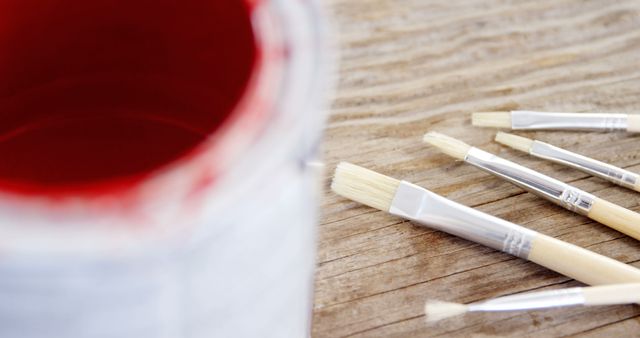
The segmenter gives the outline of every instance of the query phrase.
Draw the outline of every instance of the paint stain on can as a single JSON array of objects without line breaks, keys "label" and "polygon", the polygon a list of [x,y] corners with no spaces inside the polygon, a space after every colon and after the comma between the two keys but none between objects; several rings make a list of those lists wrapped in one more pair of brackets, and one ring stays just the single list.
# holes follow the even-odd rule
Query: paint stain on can
[{"label": "paint stain on can", "polygon": [[163,0],[159,1],[97,0],[88,1],[30,0],[0,0],[0,49],[4,51],[0,59],[0,189],[27,192],[73,193],[95,189],[118,189],[140,179],[188,154],[220,128],[231,115],[246,89],[256,61],[257,50],[247,5],[239,1],[194,0],[183,2]]}]

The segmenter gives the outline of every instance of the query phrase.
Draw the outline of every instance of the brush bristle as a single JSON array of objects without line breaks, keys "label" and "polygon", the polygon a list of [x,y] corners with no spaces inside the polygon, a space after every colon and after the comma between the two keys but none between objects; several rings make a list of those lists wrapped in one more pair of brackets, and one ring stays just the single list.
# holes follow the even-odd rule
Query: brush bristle
[{"label": "brush bristle", "polygon": [[530,139],[523,137],[507,133],[501,132],[496,133],[495,141],[497,142],[523,152],[529,153],[534,141]]},{"label": "brush bristle", "polygon": [[480,112],[472,114],[472,126],[483,127],[506,128],[511,128],[511,114],[508,112]]},{"label": "brush bristle", "polygon": [[334,192],[342,196],[374,208],[384,211],[389,210],[400,181],[365,168],[346,162],[341,162],[336,168],[331,188]]},{"label": "brush bristle", "polygon": [[424,135],[423,141],[436,147],[441,151],[446,154],[460,160],[464,160],[464,159],[471,148],[472,147],[463,142],[456,139],[437,132],[430,132]]},{"label": "brush bristle", "polygon": [[463,304],[454,303],[438,301],[427,301],[425,308],[426,322],[434,322],[448,318],[466,313],[468,309],[468,306]]}]

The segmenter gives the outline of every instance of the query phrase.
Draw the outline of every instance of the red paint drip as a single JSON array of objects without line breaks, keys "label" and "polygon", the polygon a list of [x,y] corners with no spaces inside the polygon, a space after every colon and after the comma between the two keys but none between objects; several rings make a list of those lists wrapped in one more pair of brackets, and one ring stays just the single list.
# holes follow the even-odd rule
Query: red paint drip
[{"label": "red paint drip", "polygon": [[248,10],[240,0],[0,0],[0,137],[0,188],[21,192],[72,192],[120,188],[189,153],[228,118],[245,90],[255,62],[256,49]]}]

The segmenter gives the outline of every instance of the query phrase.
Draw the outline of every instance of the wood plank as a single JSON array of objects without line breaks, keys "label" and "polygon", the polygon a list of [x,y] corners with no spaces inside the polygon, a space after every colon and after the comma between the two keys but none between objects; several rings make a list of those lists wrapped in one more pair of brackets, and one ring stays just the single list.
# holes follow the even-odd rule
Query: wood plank
[{"label": "wood plank", "polygon": [[[640,308],[636,306],[562,309],[521,313],[473,314],[427,326],[422,315],[424,301],[429,298],[466,302],[532,290],[571,287],[580,284],[539,266],[434,230],[426,229],[344,199],[328,191],[331,171],[340,160],[349,161],[397,178],[408,180],[469,206],[640,267],[640,243],[584,217],[575,215],[465,164],[459,163],[420,142],[423,134],[430,130],[440,131],[564,181],[639,212],[640,195],[588,175],[525,155],[491,142],[496,130],[473,128],[468,115],[474,111],[525,109],[592,112],[640,112],[640,2],[634,0],[608,1],[543,0],[532,2],[500,0],[400,0],[323,0],[332,13],[341,60],[338,88],[332,106],[324,145],[327,171],[319,237],[313,331],[313,337],[397,337],[458,336],[621,336],[637,334],[640,324]],[[536,138],[640,173],[640,135],[620,133],[522,132],[523,136]]]}]

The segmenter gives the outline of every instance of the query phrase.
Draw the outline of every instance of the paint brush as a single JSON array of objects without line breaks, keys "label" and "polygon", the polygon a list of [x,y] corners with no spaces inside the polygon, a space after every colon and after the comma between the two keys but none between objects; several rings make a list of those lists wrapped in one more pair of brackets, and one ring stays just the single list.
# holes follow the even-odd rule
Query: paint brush
[{"label": "paint brush", "polygon": [[594,176],[602,178],[616,184],[636,191],[640,191],[640,175],[591,158],[586,157],[540,141],[502,132],[498,132],[494,141],[524,152],[536,157],[548,160],[580,170]]},{"label": "paint brush", "polygon": [[640,282],[640,270],[631,266],[593,252],[534,231],[457,203],[411,183],[398,180],[346,162],[341,162],[336,169],[331,187],[335,193],[360,203],[418,223],[489,247],[536,263],[569,277],[591,285]]},{"label": "paint brush", "polygon": [[589,193],[565,183],[479,149],[451,137],[431,131],[424,136],[424,142],[431,144],[446,154],[463,161],[510,182],[541,197],[545,198],[569,210],[588,217],[634,238],[640,240],[640,214],[599,198]]},{"label": "paint brush", "polygon": [[425,304],[425,313],[427,322],[433,322],[470,312],[492,312],[533,310],[573,306],[597,306],[631,304],[640,302],[640,284],[615,284],[611,285],[590,287],[581,287],[520,294],[502,297],[469,304],[462,304],[430,300]]},{"label": "paint brush", "polygon": [[607,131],[620,130],[630,132],[640,132],[640,115],[626,114],[582,113],[560,113],[528,111],[512,111],[508,112],[480,112],[472,114],[472,125],[480,127],[487,127],[502,128],[516,130],[586,130]]}]

